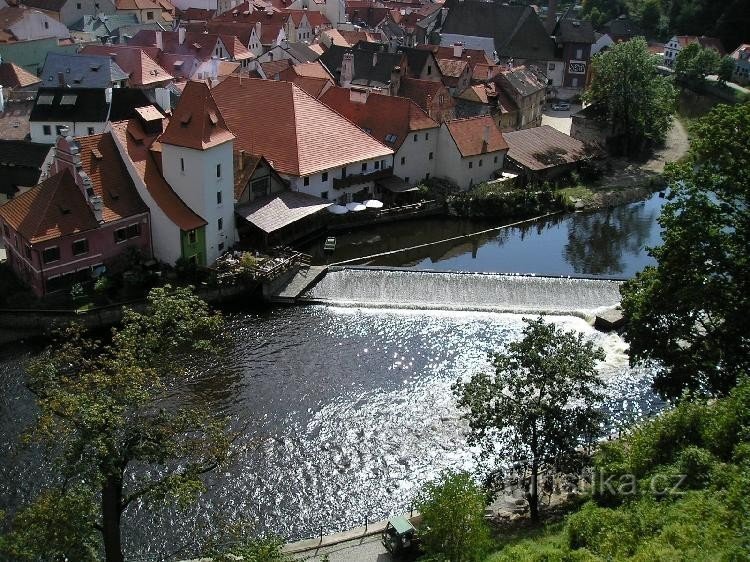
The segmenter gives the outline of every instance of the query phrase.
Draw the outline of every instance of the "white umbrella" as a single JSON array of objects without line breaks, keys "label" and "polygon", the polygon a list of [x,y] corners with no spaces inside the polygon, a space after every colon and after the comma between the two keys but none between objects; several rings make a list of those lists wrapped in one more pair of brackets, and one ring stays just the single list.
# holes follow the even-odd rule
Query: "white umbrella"
[{"label": "white umbrella", "polygon": [[384,205],[381,201],[373,199],[369,200],[365,200],[364,204],[367,208],[374,209],[379,209],[383,207]]},{"label": "white umbrella", "polygon": [[341,205],[335,204],[328,207],[328,211],[333,214],[340,215],[345,214],[350,210],[346,207]]},{"label": "white umbrella", "polygon": [[356,202],[351,202],[346,205],[346,208],[350,211],[357,212],[366,210],[366,206],[364,204]]}]

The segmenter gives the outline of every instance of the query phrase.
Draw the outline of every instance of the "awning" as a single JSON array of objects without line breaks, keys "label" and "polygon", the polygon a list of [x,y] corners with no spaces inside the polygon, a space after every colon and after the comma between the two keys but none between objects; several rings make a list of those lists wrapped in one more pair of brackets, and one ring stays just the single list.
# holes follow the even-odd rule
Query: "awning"
[{"label": "awning", "polygon": [[251,202],[236,207],[236,214],[240,216],[264,232],[269,233],[276,231],[325,209],[330,206],[331,202],[314,196],[297,192],[286,191],[257,199]]},{"label": "awning", "polygon": [[393,193],[401,193],[418,191],[418,187],[414,186],[410,186],[401,178],[394,175],[377,181],[376,183],[382,188],[392,192]]}]

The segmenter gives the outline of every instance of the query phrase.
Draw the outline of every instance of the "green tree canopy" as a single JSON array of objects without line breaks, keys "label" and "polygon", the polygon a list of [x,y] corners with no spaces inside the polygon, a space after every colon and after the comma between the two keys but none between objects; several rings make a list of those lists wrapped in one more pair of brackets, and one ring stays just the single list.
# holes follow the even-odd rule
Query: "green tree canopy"
[{"label": "green tree canopy", "polygon": [[457,473],[445,472],[436,481],[428,483],[420,492],[416,505],[422,517],[420,532],[423,549],[433,559],[454,562],[470,562],[482,560],[491,544],[488,526],[484,519],[485,501],[483,492],[474,482],[468,473]]},{"label": "green tree canopy", "polygon": [[[28,385],[36,397],[40,416],[26,438],[42,444],[56,460],[64,481],[80,483],[74,496],[67,489],[43,493],[34,504],[21,512],[14,522],[8,544],[45,547],[42,521],[47,514],[48,534],[58,537],[58,554],[72,560],[100,559],[98,547],[89,558],[91,529],[100,531],[107,562],[122,562],[120,517],[133,502],[150,498],[190,499],[202,489],[201,475],[216,467],[225,457],[231,440],[223,420],[201,404],[174,404],[170,392],[186,383],[193,354],[215,352],[222,324],[222,317],[209,311],[207,304],[186,288],[153,288],[144,313],[125,310],[121,327],[113,329],[111,340],[105,343],[86,334],[78,325],[67,328],[56,342],[28,365]],[[70,512],[70,506],[85,504],[86,497],[99,504],[78,509],[78,515],[61,528],[58,508]],[[21,553],[32,559],[45,553],[33,555],[28,549]],[[136,470],[134,466],[153,468],[147,472]]]},{"label": "green tree canopy", "polygon": [[735,63],[734,59],[730,56],[725,56],[720,59],[717,72],[719,79],[722,83],[725,83],[732,80],[734,72],[735,67]]},{"label": "green tree canopy", "polygon": [[602,383],[596,369],[596,362],[605,359],[604,351],[579,333],[563,330],[539,318],[535,320],[526,319],[522,338],[509,344],[506,350],[497,353],[492,357],[495,374],[477,373],[467,382],[458,381],[454,387],[459,406],[466,409],[464,416],[470,422],[470,443],[481,445],[486,454],[500,453],[508,463],[518,461],[529,468],[530,476],[529,502],[532,519],[538,519],[538,476],[543,469],[559,464],[574,454],[583,439],[592,439],[600,433],[601,414],[597,407],[602,397],[600,390]]},{"label": "green tree canopy", "polygon": [[595,56],[592,61],[592,80],[590,88],[583,94],[586,102],[600,105],[611,127],[613,135],[621,140],[625,153],[635,152],[647,145],[663,141],[671,125],[671,117],[675,109],[676,93],[671,81],[657,74],[658,58],[649,53],[647,42],[642,39],[631,39]]},{"label": "green tree canopy", "polygon": [[719,70],[720,56],[715,50],[703,47],[697,43],[692,43],[680,50],[675,61],[674,68],[675,72],[682,78],[689,81],[697,81],[704,80],[707,75],[715,73]]},{"label": "green tree canopy", "polygon": [[631,361],[656,360],[663,364],[665,370],[655,379],[655,387],[664,397],[677,398],[686,390],[713,395],[723,395],[729,391],[743,372],[750,372],[750,339],[746,323],[750,313],[750,265],[748,254],[750,246],[750,104],[731,106],[719,105],[696,124],[692,131],[693,141],[687,160],[668,169],[671,186],[670,200],[659,219],[662,230],[663,245],[649,250],[658,264],[648,268],[622,286],[622,307],[627,319],[625,337],[630,344]]}]

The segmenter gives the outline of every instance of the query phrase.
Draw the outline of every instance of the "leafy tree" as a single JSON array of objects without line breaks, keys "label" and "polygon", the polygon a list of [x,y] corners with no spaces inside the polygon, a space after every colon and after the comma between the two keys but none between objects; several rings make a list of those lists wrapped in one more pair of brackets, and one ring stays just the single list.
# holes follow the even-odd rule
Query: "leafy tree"
[{"label": "leafy tree", "polygon": [[445,472],[435,481],[427,484],[421,491],[417,501],[417,507],[422,517],[422,524],[420,534],[426,554],[439,560],[446,559],[451,562],[469,562],[481,560],[491,545],[489,529],[484,519],[485,500],[483,492],[474,482],[468,472],[457,473]]},{"label": "leafy tree", "polygon": [[696,43],[692,43],[679,51],[675,62],[674,69],[677,74],[682,78],[689,81],[703,81],[707,75],[715,73],[718,69],[720,61],[720,57],[715,50],[708,48],[704,48]]},{"label": "leafy tree", "polygon": [[734,59],[730,56],[725,56],[720,59],[717,71],[719,79],[721,83],[725,83],[731,81],[732,79],[735,67],[735,63]]},{"label": "leafy tree", "polygon": [[750,245],[750,104],[732,106],[719,105],[694,126],[691,150],[685,162],[671,166],[667,172],[672,185],[669,200],[659,220],[662,230],[663,245],[649,250],[658,265],[648,267],[622,287],[622,307],[627,319],[624,336],[630,344],[631,361],[659,360],[665,368],[655,379],[655,387],[664,397],[677,398],[686,390],[711,395],[723,395],[729,391],[743,372],[750,372],[750,341],[746,327],[750,311],[750,264],[748,256]]},{"label": "leafy tree", "polygon": [[[192,354],[214,352],[222,324],[221,316],[210,312],[207,305],[187,288],[172,289],[168,286],[151,290],[144,314],[126,309],[121,327],[113,330],[108,344],[86,335],[78,325],[65,329],[60,339],[28,365],[28,386],[36,396],[40,416],[26,438],[44,445],[55,455],[65,481],[81,482],[82,492],[44,492],[13,523],[14,543],[35,546],[23,533],[40,533],[42,522],[29,526],[26,521],[48,521],[50,536],[63,536],[66,540],[53,548],[68,559],[85,560],[79,553],[90,548],[89,534],[74,541],[71,537],[80,529],[83,516],[91,529],[99,529],[107,562],[122,562],[120,518],[132,503],[147,498],[174,498],[187,502],[202,489],[201,475],[213,469],[225,458],[231,441],[224,422],[201,404],[176,406],[169,398],[171,390],[185,384]],[[59,513],[48,505],[80,505],[75,518],[60,518],[71,509]],[[149,465],[156,470],[135,470]],[[49,548],[39,540],[38,548]]]},{"label": "leafy tree", "polygon": [[610,49],[595,56],[592,61],[592,85],[584,94],[585,101],[594,104],[600,104],[604,110],[614,135],[621,140],[625,152],[630,153],[641,148],[645,144],[662,142],[671,126],[671,117],[675,109],[676,93],[670,81],[657,73],[658,58],[649,52],[646,40],[635,39],[615,45]]},{"label": "leafy tree", "polygon": [[509,460],[518,461],[530,469],[529,511],[533,520],[538,520],[538,476],[543,470],[573,456],[582,439],[599,435],[601,414],[596,407],[602,398],[600,391],[602,382],[596,370],[596,361],[605,359],[604,351],[580,334],[560,329],[540,318],[526,321],[522,339],[509,344],[507,350],[493,355],[494,375],[483,373],[475,374],[467,383],[457,382],[454,388],[460,406],[467,410],[464,416],[470,423],[470,443],[482,445],[484,453],[500,452]]}]

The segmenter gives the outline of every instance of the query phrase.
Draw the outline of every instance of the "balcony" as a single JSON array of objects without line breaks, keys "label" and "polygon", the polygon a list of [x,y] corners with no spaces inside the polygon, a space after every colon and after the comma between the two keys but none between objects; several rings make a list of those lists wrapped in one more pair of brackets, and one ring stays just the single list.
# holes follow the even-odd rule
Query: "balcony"
[{"label": "balcony", "polygon": [[393,173],[393,167],[388,167],[368,173],[354,174],[349,175],[344,178],[333,178],[333,185],[334,189],[344,189],[351,186],[365,183],[385,178],[391,176]]}]

